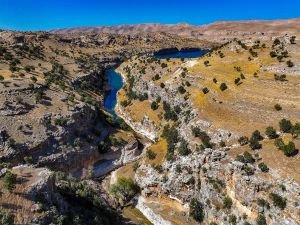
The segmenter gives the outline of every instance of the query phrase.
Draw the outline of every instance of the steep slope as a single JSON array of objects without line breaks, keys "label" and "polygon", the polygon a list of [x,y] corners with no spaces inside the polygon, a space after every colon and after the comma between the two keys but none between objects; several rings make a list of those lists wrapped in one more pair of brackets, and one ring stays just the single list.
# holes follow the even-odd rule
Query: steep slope
[{"label": "steep slope", "polygon": [[[174,209],[162,208],[158,209],[158,205],[164,205],[163,198],[172,199],[189,208],[191,215],[194,206],[191,201],[198,202],[200,213],[203,208],[203,216],[194,218],[207,224],[214,222],[222,224],[242,224],[246,221],[253,223],[265,220],[267,224],[299,224],[299,198],[297,194],[300,186],[298,149],[289,153],[286,146],[294,144],[296,149],[300,148],[299,132],[300,91],[299,54],[299,39],[293,35],[272,37],[267,36],[256,39],[235,40],[227,43],[198,59],[169,59],[165,60],[147,57],[136,57],[122,64],[118,69],[126,81],[126,86],[119,93],[118,113],[137,131],[152,139],[155,143],[146,153],[140,162],[135,177],[142,190],[142,195],[137,206],[146,213],[151,221],[159,225],[157,218],[151,216],[149,210],[158,214],[165,220],[175,224],[170,216],[174,214]],[[186,224],[189,219],[187,215],[180,220],[179,224]],[[284,128],[286,120],[290,120],[294,127]],[[179,209],[174,215],[184,215],[184,209]],[[266,131],[267,126],[275,129],[270,135],[270,128]]]}]

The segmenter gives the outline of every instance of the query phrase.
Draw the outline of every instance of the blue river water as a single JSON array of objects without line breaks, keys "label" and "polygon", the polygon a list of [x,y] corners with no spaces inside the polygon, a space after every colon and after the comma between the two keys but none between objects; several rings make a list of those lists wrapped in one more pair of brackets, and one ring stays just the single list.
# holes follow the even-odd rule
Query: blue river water
[{"label": "blue river water", "polygon": [[197,58],[207,53],[209,51],[207,50],[195,50],[193,51],[179,51],[172,53],[168,53],[156,54],[154,55],[155,57],[160,59],[175,58]]},{"label": "blue river water", "polygon": [[[104,101],[104,106],[113,116],[116,120],[117,117],[114,109],[117,103],[117,92],[121,89],[123,85],[123,81],[121,75],[114,70],[112,69],[106,71],[108,79],[108,83],[111,89],[107,94]],[[156,54],[153,56],[160,59],[175,58],[197,58],[207,53],[209,51],[205,50],[196,50],[192,51],[180,51],[172,53]]]},{"label": "blue river water", "polygon": [[110,90],[107,94],[104,101],[104,107],[112,114],[115,119],[116,117],[115,111],[114,109],[117,103],[117,92],[121,89],[123,85],[123,81],[121,75],[114,70],[112,69],[106,71],[108,79],[108,83],[111,89]]}]

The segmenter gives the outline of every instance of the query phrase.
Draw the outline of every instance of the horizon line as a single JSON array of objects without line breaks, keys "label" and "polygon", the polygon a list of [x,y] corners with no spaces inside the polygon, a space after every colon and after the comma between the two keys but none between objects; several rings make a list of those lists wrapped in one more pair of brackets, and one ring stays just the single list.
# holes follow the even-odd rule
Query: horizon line
[{"label": "horizon line", "polygon": [[25,32],[49,32],[67,29],[91,28],[110,27],[126,26],[147,25],[157,25],[174,26],[182,24],[184,24],[197,27],[206,26],[216,23],[226,22],[228,23],[233,22],[249,22],[270,21],[278,21],[291,20],[295,20],[299,19],[300,21],[300,17],[293,17],[291,18],[286,18],[266,19],[246,19],[238,20],[240,19],[234,20],[216,20],[212,22],[208,23],[196,24],[187,22],[169,23],[152,22],[136,23],[123,23],[112,25],[87,25],[79,26],[61,27],[50,29],[44,29],[46,30],[38,29],[27,30],[9,29],[4,29],[0,27],[0,31],[4,31]]}]

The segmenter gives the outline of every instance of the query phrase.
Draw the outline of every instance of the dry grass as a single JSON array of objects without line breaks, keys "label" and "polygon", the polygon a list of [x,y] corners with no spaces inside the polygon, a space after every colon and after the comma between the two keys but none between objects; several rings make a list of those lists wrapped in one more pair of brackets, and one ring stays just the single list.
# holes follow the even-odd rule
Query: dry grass
[{"label": "dry grass", "polygon": [[157,143],[153,144],[150,148],[156,155],[155,159],[151,160],[147,158],[146,159],[146,163],[149,164],[162,165],[163,162],[165,158],[167,151],[167,141],[164,139],[160,139]]},{"label": "dry grass", "polygon": [[120,168],[116,171],[116,177],[121,177],[130,178],[134,179],[135,171],[134,173],[133,166],[134,164],[140,162],[138,161],[136,162],[134,162],[127,164],[124,166]]},{"label": "dry grass", "polygon": [[130,206],[123,208],[123,212],[122,214],[124,217],[129,219],[135,223],[135,224],[140,225],[152,225],[152,223],[137,209],[131,206]]},{"label": "dry grass", "polygon": [[162,196],[155,198],[154,197],[146,199],[147,203],[146,203],[153,211],[161,216],[161,217],[175,225],[187,224],[192,225],[196,225],[197,223],[189,217],[188,216],[188,209],[178,202],[169,198]]},{"label": "dry grass", "polygon": [[[126,113],[130,115],[130,117],[134,119],[134,121],[142,121],[145,116],[148,116],[151,121],[154,121],[157,126],[160,126],[161,124],[163,110],[161,106],[156,110],[155,111],[151,109],[151,104],[148,100],[142,101],[136,100],[132,100],[131,104],[123,108]],[[119,91],[118,96],[118,102],[129,99],[125,96],[125,92],[123,89]]]},{"label": "dry grass", "polygon": [[[288,157],[274,145],[274,140],[264,140],[262,143],[262,149],[255,151],[251,150],[249,146],[243,146],[236,148],[234,148],[227,153],[234,158],[239,154],[244,153],[242,152],[247,151],[253,155],[257,153],[262,158],[261,162],[264,162],[268,167],[276,172],[282,176],[282,177],[294,179],[298,184],[300,181],[300,159],[299,155],[292,157]],[[294,139],[296,147],[300,148],[300,139]],[[290,135],[285,135],[283,140],[287,141],[291,140]]]},{"label": "dry grass", "polygon": [[[188,70],[190,75],[186,78],[192,85],[188,90],[191,95],[191,99],[194,107],[198,109],[201,117],[213,123],[216,127],[225,128],[239,134],[249,134],[256,129],[265,129],[265,127],[270,125],[275,126],[282,117],[286,117],[295,120],[300,109],[300,89],[295,87],[300,81],[300,77],[288,76],[288,82],[284,83],[275,81],[272,72],[266,71],[260,68],[262,66],[272,65],[278,63],[276,59],[270,57],[268,53],[272,50],[268,48],[260,50],[256,50],[259,57],[251,61],[248,60],[249,52],[244,50],[238,53],[227,47],[221,50],[226,57],[222,58],[214,54],[210,57],[206,56],[198,60],[198,64]],[[239,77],[240,73],[233,68],[236,67],[241,67],[242,71],[246,78],[239,86],[234,83],[235,78]],[[228,89],[222,92],[219,87],[222,82],[227,83]],[[284,109],[280,112],[275,111],[274,106],[278,102]],[[202,87],[206,87],[211,91],[205,95],[202,92]],[[204,62],[210,60],[210,66],[205,67]],[[253,75],[256,71],[258,75],[257,79]],[[217,84],[213,83],[213,78],[217,79]],[[269,42],[266,46],[270,46]]]}]

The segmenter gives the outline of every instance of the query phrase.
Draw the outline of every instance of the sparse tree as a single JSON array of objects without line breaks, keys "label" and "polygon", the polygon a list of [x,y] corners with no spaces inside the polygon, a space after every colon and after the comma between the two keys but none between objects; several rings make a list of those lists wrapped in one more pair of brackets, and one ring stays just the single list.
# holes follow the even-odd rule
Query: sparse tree
[{"label": "sparse tree", "polygon": [[289,60],[286,62],[288,67],[293,67],[294,65],[294,63],[290,60]]},{"label": "sparse tree", "polygon": [[221,91],[224,91],[228,88],[226,84],[225,83],[221,83],[220,88]]},{"label": "sparse tree", "polygon": [[190,216],[192,217],[197,221],[201,223],[202,222],[203,222],[205,215],[203,206],[197,199],[193,198],[190,203],[189,205],[190,209]]},{"label": "sparse tree", "polygon": [[267,127],[265,133],[268,137],[268,138],[273,139],[277,138],[278,134],[277,136],[276,130],[272,127]]},{"label": "sparse tree", "polygon": [[272,199],[274,206],[275,206],[281,209],[282,210],[286,208],[286,199],[279,195],[275,193],[271,193],[270,196],[271,200]]},{"label": "sparse tree", "polygon": [[268,172],[269,170],[269,169],[265,163],[262,162],[258,164],[259,169],[263,172]]},{"label": "sparse tree", "polygon": [[8,190],[11,191],[15,188],[16,183],[17,179],[17,175],[10,172],[7,172],[4,177],[3,180],[3,187]]},{"label": "sparse tree", "polygon": [[223,200],[223,207],[229,209],[231,208],[233,203],[231,198],[229,196],[225,196]]},{"label": "sparse tree", "polygon": [[275,104],[274,107],[277,111],[283,110],[282,109],[282,108],[279,104]]},{"label": "sparse tree", "polygon": [[290,133],[292,130],[293,126],[290,120],[284,119],[283,119],[279,122],[280,130],[285,133]]}]

